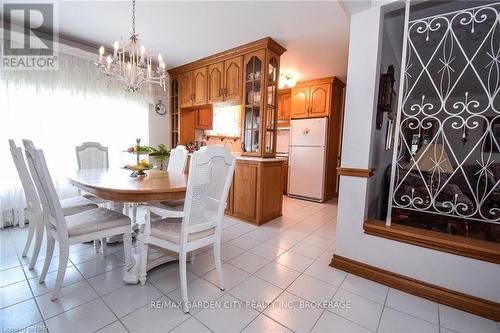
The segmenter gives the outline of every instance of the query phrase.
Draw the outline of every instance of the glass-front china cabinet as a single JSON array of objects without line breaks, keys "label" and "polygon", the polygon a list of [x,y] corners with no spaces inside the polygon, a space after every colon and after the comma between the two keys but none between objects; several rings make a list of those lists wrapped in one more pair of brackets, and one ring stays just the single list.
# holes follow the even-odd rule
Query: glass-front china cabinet
[{"label": "glass-front china cabinet", "polygon": [[279,57],[268,49],[264,49],[248,54],[244,55],[244,101],[242,135],[242,155],[251,156],[270,157],[274,157],[276,153],[276,139],[277,101],[279,70]]},{"label": "glass-front china cabinet", "polygon": [[176,147],[179,142],[179,86],[177,78],[173,78],[170,85],[171,89],[170,101],[171,109],[171,145],[173,148]]}]

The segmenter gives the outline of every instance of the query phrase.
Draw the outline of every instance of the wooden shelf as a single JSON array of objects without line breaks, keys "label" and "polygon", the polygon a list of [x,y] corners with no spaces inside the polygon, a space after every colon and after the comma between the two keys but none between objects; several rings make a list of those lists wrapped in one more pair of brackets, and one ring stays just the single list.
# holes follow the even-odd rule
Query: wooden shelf
[{"label": "wooden shelf", "polygon": [[427,248],[459,255],[489,262],[500,264],[500,244],[483,240],[475,239],[428,230],[394,223],[390,226],[386,226],[384,221],[376,220],[369,220],[364,222],[363,227],[365,233],[371,235],[385,238]]}]

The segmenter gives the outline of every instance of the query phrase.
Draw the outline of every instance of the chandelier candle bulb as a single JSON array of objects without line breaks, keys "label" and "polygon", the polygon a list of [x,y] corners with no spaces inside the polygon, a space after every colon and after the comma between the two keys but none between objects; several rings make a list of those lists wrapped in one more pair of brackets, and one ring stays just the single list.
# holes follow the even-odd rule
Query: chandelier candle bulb
[{"label": "chandelier candle bulb", "polygon": [[115,41],[114,44],[114,56],[116,59],[118,51],[119,47],[119,45],[118,41]]},{"label": "chandelier candle bulb", "polygon": [[101,46],[99,50],[99,63],[102,63],[102,60],[105,50],[103,46]]}]

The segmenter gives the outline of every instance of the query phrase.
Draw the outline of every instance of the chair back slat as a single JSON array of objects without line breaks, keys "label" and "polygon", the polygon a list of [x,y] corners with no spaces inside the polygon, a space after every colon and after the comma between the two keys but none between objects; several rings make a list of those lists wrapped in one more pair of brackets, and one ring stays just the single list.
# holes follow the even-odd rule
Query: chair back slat
[{"label": "chair back slat", "polygon": [[27,166],[23,156],[22,149],[16,146],[15,142],[9,138],[9,143],[11,154],[19,176],[21,181],[25,196],[27,207],[33,214],[40,216],[42,215],[41,204],[38,194]]},{"label": "chair back slat", "polygon": [[188,156],[188,152],[184,145],[178,145],[176,148],[171,150],[170,153],[167,169],[167,172],[171,173],[182,174],[184,173],[187,161]]},{"label": "chair back slat", "polygon": [[109,163],[108,148],[103,146],[99,143],[95,142],[85,142],[81,145],[75,147],[77,157],[78,167],[80,169],[105,169],[109,168]]},{"label": "chair back slat", "polygon": [[185,215],[183,222],[181,233],[186,237],[188,233],[198,232],[214,227],[220,227],[230,186],[232,181],[235,165],[235,157],[223,146],[208,146],[201,149],[193,154],[191,158],[185,204]]},{"label": "chair back slat", "polygon": [[37,151],[32,144],[33,143],[23,141],[25,144],[27,159],[32,163],[34,171],[38,178],[40,187],[39,192],[42,204],[44,214],[44,218],[47,226],[55,230],[58,234],[60,238],[67,238],[68,236],[67,228],[65,219],[61,204],[56,191],[49,172],[47,166],[43,151],[39,149]]}]

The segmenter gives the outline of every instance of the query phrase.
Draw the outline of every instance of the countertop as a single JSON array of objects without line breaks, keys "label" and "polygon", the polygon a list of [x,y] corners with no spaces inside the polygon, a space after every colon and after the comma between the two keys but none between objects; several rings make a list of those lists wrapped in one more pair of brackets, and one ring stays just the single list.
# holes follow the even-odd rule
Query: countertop
[{"label": "countertop", "polygon": [[[259,157],[245,156],[241,156],[241,154],[239,153],[232,152],[232,153],[236,158],[238,160],[256,161],[259,162],[267,162],[286,161],[288,159],[286,155],[280,156],[277,155],[275,158],[265,158]],[[190,156],[193,154],[191,153],[187,154]]]}]

